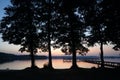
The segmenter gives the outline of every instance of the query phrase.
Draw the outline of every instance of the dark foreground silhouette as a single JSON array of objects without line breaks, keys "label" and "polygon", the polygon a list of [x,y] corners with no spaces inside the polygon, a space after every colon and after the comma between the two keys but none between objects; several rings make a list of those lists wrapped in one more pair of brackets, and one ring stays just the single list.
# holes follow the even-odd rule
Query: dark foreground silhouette
[{"label": "dark foreground silhouette", "polygon": [[88,69],[81,68],[77,69],[52,69],[54,70],[46,69],[41,69],[35,68],[37,69],[32,69],[26,68],[28,69],[20,70],[0,70],[0,80],[119,80],[120,76],[119,77],[120,71],[120,69],[107,69],[109,68],[101,69],[100,68],[94,69],[96,68]]}]

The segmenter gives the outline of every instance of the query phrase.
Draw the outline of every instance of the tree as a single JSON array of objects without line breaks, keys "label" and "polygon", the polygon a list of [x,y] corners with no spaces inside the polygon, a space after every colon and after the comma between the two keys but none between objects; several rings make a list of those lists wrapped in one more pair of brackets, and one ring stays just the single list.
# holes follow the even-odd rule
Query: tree
[{"label": "tree", "polygon": [[59,4],[60,0],[38,0],[40,4],[39,9],[37,12],[37,13],[40,17],[39,16],[39,21],[41,24],[40,23],[41,27],[41,31],[43,36],[42,37],[43,41],[42,39],[42,45],[40,49],[45,52],[48,52],[49,54],[49,61],[48,68],[50,69],[54,68],[52,66],[52,61],[51,48],[52,46],[51,41],[53,41],[57,38],[54,36],[56,36],[55,32],[56,33],[55,29],[56,30],[58,23],[55,21],[58,20],[58,15],[60,14],[57,13],[58,9],[60,2]]},{"label": "tree", "polygon": [[19,49],[21,52],[25,51],[30,52],[31,60],[31,68],[35,68],[36,65],[35,64],[34,54],[37,52],[37,48],[39,48],[39,40],[40,42],[39,34],[41,34],[39,30],[38,20],[35,19],[38,17],[35,13],[36,13],[36,1],[30,0],[11,0],[12,5],[5,8],[6,14],[5,18],[4,16],[2,20],[1,27],[2,37],[4,41],[8,41],[11,44],[19,45],[23,46]]},{"label": "tree", "polygon": [[84,21],[81,19],[83,19],[80,15],[80,17],[76,14],[74,14],[79,12],[77,12],[78,10],[78,3],[76,3],[80,1],[76,0],[78,1],[73,1],[69,0],[69,1],[67,0],[63,0],[65,1],[62,1],[59,11],[60,15],[59,23],[63,23],[59,25],[58,24],[56,31],[58,33],[56,37],[58,38],[56,38],[57,40],[55,42],[55,46],[53,47],[56,47],[61,46],[62,48],[62,52],[66,53],[67,54],[72,54],[72,67],[70,67],[74,69],[77,68],[76,59],[76,51],[79,50],[80,55],[82,51],[88,52],[88,49],[83,46],[82,41],[84,40],[85,34],[84,35],[85,30]]},{"label": "tree", "polygon": [[87,45],[92,46],[94,46],[97,42],[100,46],[100,54],[101,64],[101,68],[104,68],[104,57],[103,53],[104,55],[103,49],[103,45],[108,43],[109,42],[108,35],[106,35],[106,33],[108,26],[105,25],[104,16],[103,11],[103,7],[100,6],[101,2],[102,1],[95,1],[93,5],[90,7],[89,6],[88,12],[85,18],[87,20],[85,20],[88,27],[89,25],[89,29],[90,33],[88,37],[88,40],[89,44]]},{"label": "tree", "polygon": [[51,19],[51,0],[48,0],[48,20],[47,27],[48,25],[47,29],[48,28],[47,32],[48,30],[48,44],[49,56],[49,66],[48,64],[49,68],[52,68],[52,62],[51,49],[51,36],[50,38],[51,34],[51,27],[50,23]]},{"label": "tree", "polygon": [[109,41],[114,45],[113,49],[118,50],[120,50],[120,31],[119,27],[120,23],[120,16],[119,18],[120,14],[120,8],[117,6],[119,6],[119,2],[118,1],[110,0],[103,0],[101,4],[102,8],[103,6],[103,11],[104,17],[105,25],[108,26],[106,32],[107,36],[109,37]]}]

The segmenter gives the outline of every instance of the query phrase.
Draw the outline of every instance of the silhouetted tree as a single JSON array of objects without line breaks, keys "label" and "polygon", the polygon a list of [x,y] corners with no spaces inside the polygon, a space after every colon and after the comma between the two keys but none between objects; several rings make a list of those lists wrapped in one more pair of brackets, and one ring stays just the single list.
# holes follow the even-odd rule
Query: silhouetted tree
[{"label": "silhouetted tree", "polygon": [[52,69],[53,68],[52,65],[52,60],[51,49],[52,45],[51,42],[57,39],[56,38],[55,36],[57,35],[55,33],[57,32],[55,31],[57,27],[58,23],[57,21],[59,17],[58,18],[59,14],[57,13],[58,9],[60,0],[42,0],[38,2],[41,3],[41,4],[38,11],[37,12],[40,17],[39,20],[41,23],[40,25],[43,26],[41,28],[42,36],[43,34],[42,38],[43,36],[42,40],[43,44],[42,42],[43,47],[42,45],[40,49],[45,52],[48,52],[49,54],[49,61],[48,68]]},{"label": "silhouetted tree", "polygon": [[35,63],[34,55],[37,51],[37,49],[39,46],[39,40],[40,42],[39,34],[40,34],[38,22],[36,19],[38,16],[36,16],[36,2],[32,0],[11,0],[11,3],[12,5],[5,8],[6,14],[5,12],[6,16],[4,17],[3,17],[1,25],[2,29],[2,37],[4,41],[8,41],[10,44],[21,45],[22,47],[20,49],[21,52],[25,51],[30,52],[31,60],[31,68],[34,68],[36,66]]},{"label": "silhouetted tree", "polygon": [[52,66],[52,62],[51,49],[51,24],[50,26],[51,22],[50,24],[51,20],[51,8],[52,4],[51,6],[51,0],[47,0],[48,4],[48,21],[47,25],[48,37],[48,44],[49,56],[49,65],[48,66],[51,70]]},{"label": "silhouetted tree", "polygon": [[103,11],[103,9],[100,5],[101,1],[95,1],[93,5],[89,7],[88,12],[85,18],[86,19],[85,22],[86,20],[86,25],[90,26],[89,27],[90,35],[89,33],[88,40],[89,44],[87,45],[92,46],[94,46],[97,42],[100,46],[100,52],[101,50],[100,55],[101,63],[101,67],[104,68],[104,58],[103,53],[104,55],[103,49],[103,45],[108,43],[109,39],[108,41],[108,36],[106,34],[106,30],[107,26],[105,25],[104,18],[104,14],[102,13]]},{"label": "silhouetted tree", "polygon": [[[83,56],[87,55],[85,54],[90,50],[82,45],[80,46],[81,45],[77,45],[76,50],[76,55],[77,53]],[[64,55],[71,55],[72,53],[71,46],[67,43],[63,45],[61,49],[62,52],[66,54]]]},{"label": "silhouetted tree", "polygon": [[[75,14],[78,13],[78,3],[76,3],[80,1],[78,0],[74,1],[70,0],[63,0],[61,3],[60,10],[59,8],[60,16],[59,23],[63,23],[59,25],[57,25],[58,34],[57,37],[57,41],[56,39],[55,44],[54,48],[55,47],[61,46],[63,48],[61,49],[62,51],[63,52],[67,54],[71,54],[73,55],[72,58],[72,67],[70,68],[75,68],[73,69],[77,68],[76,59],[76,52],[77,50],[82,51],[82,49],[84,53],[85,49],[87,53],[88,51],[88,49],[83,46],[82,42],[84,39],[85,34],[84,33],[86,29],[85,29],[83,18],[80,16],[78,16],[82,14]],[[82,54],[81,52],[78,53]]]},{"label": "silhouetted tree", "polygon": [[120,10],[119,6],[120,6],[118,1],[110,0],[103,0],[101,4],[102,8],[103,6],[103,10],[105,25],[108,26],[107,29],[106,34],[109,38],[109,40],[110,40],[113,45],[114,43],[114,45],[113,49],[118,50],[120,50],[120,27],[119,29],[120,21]]}]

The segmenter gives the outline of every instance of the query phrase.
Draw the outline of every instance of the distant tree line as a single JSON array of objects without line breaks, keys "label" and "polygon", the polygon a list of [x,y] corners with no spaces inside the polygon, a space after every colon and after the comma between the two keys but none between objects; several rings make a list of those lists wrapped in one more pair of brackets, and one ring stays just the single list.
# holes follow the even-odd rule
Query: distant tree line
[{"label": "distant tree line", "polygon": [[[32,68],[36,67],[35,62],[34,54],[37,53],[38,49],[39,49],[44,52],[48,52],[49,54],[49,61],[48,68],[52,69],[51,47],[55,48],[61,48],[61,51],[65,53],[67,55],[72,54],[72,64],[71,68],[75,69],[78,68],[76,62],[76,55],[77,53],[83,55],[85,55],[89,50],[88,48],[90,46],[94,46],[97,42],[100,46],[100,49],[101,67],[104,68],[104,62],[103,53],[104,55],[103,49],[103,45],[109,43],[114,45],[113,49],[118,50],[120,50],[120,31],[119,27],[120,21],[120,12],[119,3],[118,1],[110,0],[11,0],[11,5],[6,7],[5,8],[6,16],[3,17],[1,21],[0,32],[2,35],[2,39],[5,41],[9,42],[10,44],[21,45],[21,48],[18,50],[22,52],[25,51],[30,52],[31,58],[31,68]],[[88,45],[89,46],[88,47],[86,46],[84,45]]]},{"label": "distant tree line", "polygon": [[[30,60],[30,59],[29,55],[17,55],[6,53],[0,52],[0,65],[2,63],[9,62],[17,60]],[[45,55],[41,56],[35,55],[35,59],[37,60],[40,59],[38,60],[43,59],[47,59],[47,56],[43,56]]]}]

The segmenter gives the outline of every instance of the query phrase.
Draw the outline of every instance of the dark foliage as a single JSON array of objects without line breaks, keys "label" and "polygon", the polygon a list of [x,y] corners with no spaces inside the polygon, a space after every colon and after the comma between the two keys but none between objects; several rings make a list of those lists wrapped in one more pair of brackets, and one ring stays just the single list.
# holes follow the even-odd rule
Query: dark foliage
[{"label": "dark foliage", "polygon": [[[2,33],[2,37],[4,41],[8,41],[11,44],[21,45],[20,52],[26,51],[30,52],[31,56],[31,63],[34,68],[35,64],[34,55],[36,53],[38,48],[45,52],[49,52],[49,65],[52,69],[51,45],[54,48],[63,48],[60,50],[66,54],[71,54],[73,55],[73,59],[72,63],[74,68],[77,67],[76,60],[76,53],[78,53],[82,55],[84,55],[89,51],[84,44],[84,43],[88,43],[89,46],[94,46],[97,42],[100,46],[100,51],[101,62],[101,67],[104,67],[103,50],[103,45],[107,44],[109,43],[114,44],[114,49],[116,50],[120,50],[120,31],[119,27],[120,21],[120,13],[119,2],[112,0],[11,0],[12,5],[5,8],[6,14],[6,16],[2,18],[0,29],[0,33]],[[87,32],[88,34],[85,33]]]},{"label": "dark foliage", "polygon": [[11,44],[21,45],[22,46],[19,50],[22,52],[25,51],[30,52],[31,56],[31,67],[34,67],[35,65],[34,55],[37,51],[37,48],[40,46],[38,45],[40,40],[39,35],[40,34],[39,31],[39,25],[38,27],[39,22],[35,19],[39,16],[34,15],[36,14],[36,10],[37,10],[35,5],[38,3],[35,1],[34,2],[31,0],[11,0],[12,5],[5,8],[6,14],[6,15],[7,16],[3,17],[1,26],[2,28],[2,37],[4,41],[8,41]]}]

